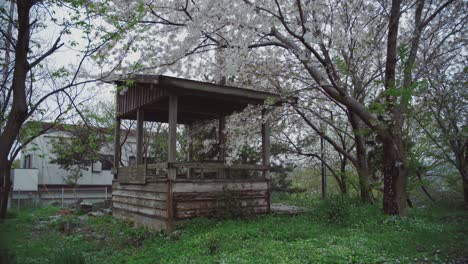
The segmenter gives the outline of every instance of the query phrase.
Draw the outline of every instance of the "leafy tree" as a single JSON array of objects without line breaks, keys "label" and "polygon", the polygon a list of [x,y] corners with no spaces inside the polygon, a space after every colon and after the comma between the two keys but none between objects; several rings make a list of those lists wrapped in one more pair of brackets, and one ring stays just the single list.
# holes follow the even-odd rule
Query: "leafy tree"
[{"label": "leafy tree", "polygon": [[[423,135],[422,139],[430,143],[430,149],[427,153],[429,157],[421,166],[436,161],[444,161],[449,164],[441,164],[441,166],[453,166],[458,171],[462,184],[465,206],[468,206],[468,112],[467,108],[468,100],[468,95],[466,92],[467,77],[466,79],[467,67],[452,69],[451,64],[445,63],[434,66],[430,71],[428,78],[427,86],[419,101],[418,106],[425,111],[415,111],[414,118],[415,122],[422,130]],[[458,54],[452,54],[451,59],[454,60]]]},{"label": "leafy tree", "polygon": [[[84,68],[103,46],[118,40],[120,33],[132,25],[126,24],[116,29],[108,31],[106,35],[99,37],[95,36],[96,23],[92,20],[105,12],[107,1],[99,3],[92,3],[88,1],[43,1],[33,0],[15,1],[3,1],[0,5],[0,20],[2,77],[0,91],[0,186],[1,193],[0,202],[0,219],[5,219],[11,183],[10,171],[12,163],[24,146],[57,124],[76,114],[73,109],[88,98],[82,94],[85,84],[94,82],[102,76],[85,78]],[[58,52],[74,50],[71,57],[77,56],[69,65],[61,66],[55,59],[59,56]],[[44,120],[51,124],[45,127],[37,126],[25,126],[28,120]]]},{"label": "leafy tree", "polygon": [[70,172],[76,184],[76,180],[82,176],[81,170],[88,170],[93,163],[102,159],[102,157],[99,153],[105,144],[109,142],[108,138],[112,133],[112,131],[107,129],[91,127],[87,127],[81,124],[74,126],[65,125],[67,136],[58,138],[52,142],[52,151],[53,157],[51,162],[60,165],[60,167]]}]

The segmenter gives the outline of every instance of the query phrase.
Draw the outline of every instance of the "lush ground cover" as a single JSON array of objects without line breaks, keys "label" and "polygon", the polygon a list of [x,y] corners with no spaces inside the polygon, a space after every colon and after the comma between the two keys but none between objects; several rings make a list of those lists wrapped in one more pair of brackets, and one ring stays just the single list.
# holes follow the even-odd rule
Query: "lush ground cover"
[{"label": "lush ground cover", "polygon": [[114,219],[110,216],[94,217],[84,217],[77,214],[61,217],[54,217],[59,208],[50,207],[33,210],[24,210],[13,215],[0,226],[0,251],[1,263],[7,263],[8,259],[14,263],[439,263],[456,262],[461,263],[468,258],[468,213],[454,206],[437,204],[426,208],[411,209],[408,216],[403,218],[384,216],[378,206],[362,205],[355,201],[345,198],[335,198],[320,202],[299,196],[281,197],[283,202],[305,205],[311,210],[307,213],[299,216],[263,216],[245,220],[230,220],[196,219],[185,224],[180,230],[168,235],[139,228],[132,228],[131,224]]}]

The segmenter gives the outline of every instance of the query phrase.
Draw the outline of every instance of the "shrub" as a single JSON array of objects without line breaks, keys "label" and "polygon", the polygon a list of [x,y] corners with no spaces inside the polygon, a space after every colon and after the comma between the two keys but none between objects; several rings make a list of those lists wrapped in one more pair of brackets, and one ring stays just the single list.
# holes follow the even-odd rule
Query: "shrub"
[{"label": "shrub", "polygon": [[328,223],[335,224],[345,224],[350,221],[351,213],[351,206],[353,206],[355,202],[353,200],[341,195],[337,196],[332,196],[322,200],[318,202],[314,211],[314,212],[319,219]]}]

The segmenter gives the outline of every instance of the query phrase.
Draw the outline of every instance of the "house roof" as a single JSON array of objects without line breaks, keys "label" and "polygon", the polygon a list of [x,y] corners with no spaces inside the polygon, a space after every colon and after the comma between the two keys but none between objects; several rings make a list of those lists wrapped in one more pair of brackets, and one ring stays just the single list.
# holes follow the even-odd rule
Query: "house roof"
[{"label": "house roof", "polygon": [[[44,131],[50,132],[55,131],[68,132],[72,132],[78,129],[91,129],[97,132],[106,134],[110,134],[110,135],[114,133],[112,127],[101,127],[93,126],[87,127],[82,124],[74,124],[58,123],[39,121],[29,121],[25,123],[24,128],[28,127],[30,128],[32,127]],[[136,129],[127,130],[129,129],[120,129],[122,134],[128,133],[128,136],[135,137],[136,135]]]},{"label": "house roof", "polygon": [[167,122],[168,116],[169,95],[174,95],[178,97],[178,123],[187,124],[200,120],[213,119],[232,114],[237,111],[241,111],[250,104],[257,105],[264,104],[266,100],[280,101],[280,96],[277,94],[236,87],[229,86],[178,78],[161,75],[131,75],[127,76],[115,76],[107,80],[125,88],[118,95],[117,109],[118,115],[121,119],[136,119],[136,113],[138,108],[143,109],[145,118],[145,121]]}]

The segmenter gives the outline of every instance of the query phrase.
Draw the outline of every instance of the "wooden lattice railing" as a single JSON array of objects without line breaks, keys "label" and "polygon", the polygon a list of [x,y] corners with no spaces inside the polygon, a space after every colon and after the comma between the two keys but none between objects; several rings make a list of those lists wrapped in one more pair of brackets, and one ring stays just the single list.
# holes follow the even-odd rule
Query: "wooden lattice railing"
[{"label": "wooden lattice railing", "polygon": [[261,178],[266,176],[265,172],[269,170],[269,166],[253,164],[236,164],[228,165],[218,162],[175,162],[167,163],[159,163],[136,165],[118,168],[118,180],[120,183],[145,184],[148,179],[156,179],[167,178],[169,169],[176,169],[176,178],[183,179],[227,179],[240,178],[244,179],[249,178]]}]

